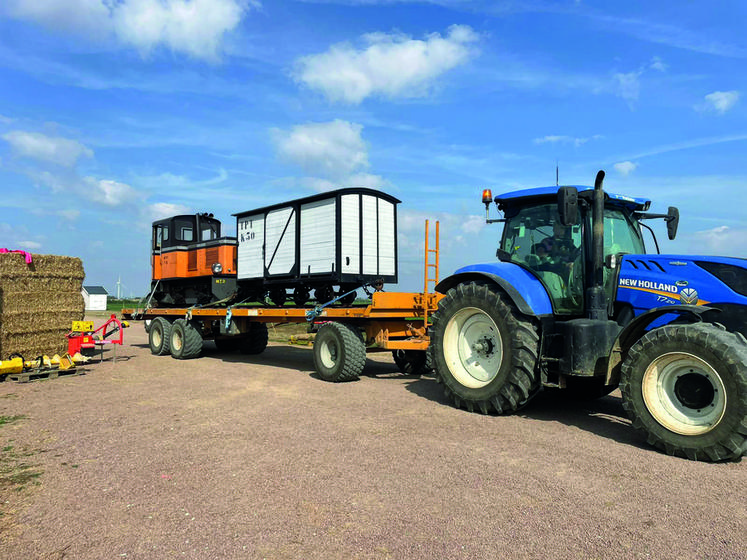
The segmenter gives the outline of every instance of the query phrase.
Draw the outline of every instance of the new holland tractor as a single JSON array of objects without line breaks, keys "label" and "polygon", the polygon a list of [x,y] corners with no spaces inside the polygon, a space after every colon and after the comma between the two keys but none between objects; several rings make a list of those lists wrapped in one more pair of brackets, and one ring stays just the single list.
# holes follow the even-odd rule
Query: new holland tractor
[{"label": "new holland tractor", "polygon": [[[747,450],[747,259],[659,254],[655,235],[656,253],[647,255],[642,234],[643,220],[658,218],[666,221],[669,240],[675,238],[680,212],[671,206],[667,214],[648,214],[650,200],[606,193],[602,187],[604,171],[598,172],[594,187],[549,187],[510,192],[494,198],[502,217],[503,231],[496,262],[462,267],[435,288],[445,295],[432,318],[429,354],[436,376],[456,406],[485,413],[507,414],[518,410],[544,387],[557,387],[583,399],[604,396],[619,386],[625,411],[649,443],[672,455],[698,460],[738,460]],[[487,210],[493,199],[489,190],[482,195]]]}]

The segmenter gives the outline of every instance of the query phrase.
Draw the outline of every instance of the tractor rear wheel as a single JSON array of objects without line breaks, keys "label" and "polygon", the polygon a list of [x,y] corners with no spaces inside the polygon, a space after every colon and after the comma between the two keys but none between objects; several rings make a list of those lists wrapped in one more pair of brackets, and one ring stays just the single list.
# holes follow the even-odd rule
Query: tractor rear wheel
[{"label": "tractor rear wheel", "polygon": [[171,323],[162,317],[157,317],[152,321],[148,332],[150,349],[152,354],[157,355],[165,355],[170,353]]},{"label": "tractor rear wheel", "polygon": [[451,398],[457,407],[463,407],[470,411],[478,410],[486,414],[492,410],[500,414],[511,413],[522,407],[541,386],[537,369],[539,339],[536,324],[521,316],[513,304],[496,286],[475,282],[467,282],[450,289],[442,300],[432,318],[431,339],[429,350],[437,380],[444,384],[446,395]]},{"label": "tractor rear wheel", "polygon": [[420,376],[430,373],[432,369],[430,357],[427,351],[417,350],[392,350],[393,360],[402,374]]},{"label": "tractor rear wheel", "polygon": [[634,427],[645,434],[648,442],[669,454],[696,460],[738,460],[747,450],[747,345],[742,338],[715,325],[699,323],[692,325],[668,325],[648,332],[632,346],[622,365],[620,387],[623,398],[623,406],[631,419]]},{"label": "tractor rear wheel", "polygon": [[265,323],[259,323],[253,322],[249,324],[249,329],[245,336],[241,340],[240,350],[242,354],[251,355],[256,355],[260,354],[266,349],[268,341],[268,331]]},{"label": "tractor rear wheel", "polygon": [[177,359],[191,359],[199,356],[202,350],[203,340],[200,330],[199,325],[184,319],[178,319],[172,325],[170,341],[171,355]]},{"label": "tractor rear wheel", "polygon": [[359,333],[352,327],[343,323],[328,322],[320,327],[314,340],[313,349],[313,357],[316,371],[323,380],[335,382],[350,381],[356,380],[364,369],[366,358],[365,346]]}]

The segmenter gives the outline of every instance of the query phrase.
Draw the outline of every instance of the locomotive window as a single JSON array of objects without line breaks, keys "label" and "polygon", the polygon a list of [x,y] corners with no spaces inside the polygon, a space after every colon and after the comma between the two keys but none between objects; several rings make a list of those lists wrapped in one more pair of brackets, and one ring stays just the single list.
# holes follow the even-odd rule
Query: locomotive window
[{"label": "locomotive window", "polygon": [[209,223],[202,222],[200,225],[201,231],[200,241],[207,241],[217,239],[219,236],[219,223]]},{"label": "locomotive window", "polygon": [[177,241],[183,241],[190,242],[194,241],[194,222],[191,220],[186,220],[183,219],[175,221],[174,226],[175,236]]}]

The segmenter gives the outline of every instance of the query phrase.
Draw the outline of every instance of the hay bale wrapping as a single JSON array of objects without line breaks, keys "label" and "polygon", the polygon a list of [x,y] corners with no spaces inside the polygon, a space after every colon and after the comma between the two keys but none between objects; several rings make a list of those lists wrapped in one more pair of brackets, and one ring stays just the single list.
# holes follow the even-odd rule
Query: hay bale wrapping
[{"label": "hay bale wrapping", "polygon": [[72,321],[83,320],[85,311],[84,302],[81,292],[85,273],[80,258],[54,255],[32,255],[32,263],[26,264],[23,255],[14,253],[0,253],[0,359],[6,359],[11,353],[17,353],[29,360],[43,354],[65,353],[67,346],[66,333],[70,330]]}]

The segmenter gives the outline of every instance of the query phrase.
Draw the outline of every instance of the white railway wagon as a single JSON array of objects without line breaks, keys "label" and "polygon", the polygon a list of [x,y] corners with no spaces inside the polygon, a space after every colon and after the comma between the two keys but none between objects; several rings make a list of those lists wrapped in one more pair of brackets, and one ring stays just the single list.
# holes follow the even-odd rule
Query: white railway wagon
[{"label": "white railway wagon", "polygon": [[[238,243],[237,268],[239,289],[247,299],[269,291],[271,300],[278,305],[284,304],[290,288],[295,303],[302,306],[309,298],[313,289],[316,301],[325,302],[335,298],[335,285],[341,295],[364,284],[397,283],[397,199],[380,191],[364,188],[345,188],[321,194],[236,214]],[[342,303],[352,303],[356,294],[350,294]]]}]

